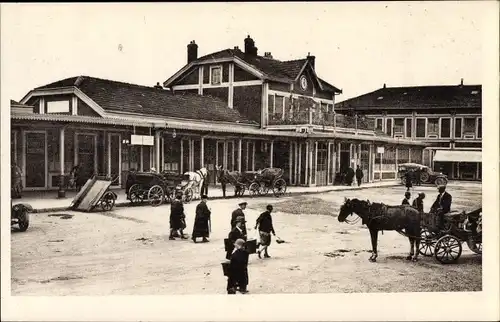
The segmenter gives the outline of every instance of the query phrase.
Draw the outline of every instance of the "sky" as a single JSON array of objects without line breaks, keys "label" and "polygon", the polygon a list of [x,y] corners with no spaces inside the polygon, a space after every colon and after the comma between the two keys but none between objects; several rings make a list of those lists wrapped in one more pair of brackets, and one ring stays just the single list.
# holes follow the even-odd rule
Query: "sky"
[{"label": "sky", "polygon": [[445,2],[404,2],[252,3],[183,3],[29,4],[1,4],[1,51],[2,95],[18,101],[34,87],[72,76],[85,75],[150,86],[163,82],[186,64],[187,45],[192,39],[197,42],[199,56],[234,46],[244,47],[244,39],[248,34],[254,39],[260,55],[268,51],[278,60],[304,59],[309,52],[316,57],[316,71],[319,76],[342,90],[343,94],[335,99],[339,101],[373,91],[384,86],[402,86],[459,84],[462,77],[465,84],[482,84],[482,59],[488,19],[484,19],[492,3],[485,1]]}]

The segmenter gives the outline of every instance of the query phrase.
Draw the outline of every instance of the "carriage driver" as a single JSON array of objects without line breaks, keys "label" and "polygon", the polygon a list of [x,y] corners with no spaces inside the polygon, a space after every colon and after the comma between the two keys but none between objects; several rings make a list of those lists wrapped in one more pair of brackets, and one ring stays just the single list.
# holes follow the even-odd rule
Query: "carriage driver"
[{"label": "carriage driver", "polygon": [[451,212],[452,197],[449,193],[445,191],[447,186],[441,185],[437,188],[439,193],[435,201],[431,207],[431,212],[439,217],[439,228],[444,230],[444,214]]}]

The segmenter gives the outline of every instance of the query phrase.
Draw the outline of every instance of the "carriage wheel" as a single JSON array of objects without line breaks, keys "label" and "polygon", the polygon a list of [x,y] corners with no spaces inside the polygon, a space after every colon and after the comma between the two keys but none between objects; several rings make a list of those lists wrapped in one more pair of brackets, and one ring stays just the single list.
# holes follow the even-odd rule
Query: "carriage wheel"
[{"label": "carriage wheel", "polygon": [[440,178],[436,178],[435,183],[436,186],[445,185],[447,184],[447,180],[445,178],[439,177]]},{"label": "carriage wheel", "polygon": [[435,248],[435,257],[440,263],[444,264],[448,264],[452,263],[456,261],[460,258],[462,251],[462,247],[461,243],[459,239],[451,235],[445,235],[439,239],[436,243]]},{"label": "carriage wheel", "polygon": [[21,215],[18,218],[18,222],[19,230],[20,232],[24,232],[28,229],[30,220],[30,216],[28,212],[27,211],[23,211]]},{"label": "carriage wheel", "polygon": [[273,192],[276,198],[286,193],[287,186],[285,180],[283,179],[279,179],[275,181],[273,185]]},{"label": "carriage wheel", "polygon": [[100,205],[104,212],[105,211],[109,211],[114,207],[115,203],[115,198],[113,192],[109,191],[105,193],[101,199]]},{"label": "carriage wheel", "polygon": [[139,184],[135,184],[131,186],[129,190],[129,200],[130,200],[132,204],[142,203],[143,201],[143,195],[141,187]]},{"label": "carriage wheel", "polygon": [[423,229],[420,234],[421,238],[419,248],[419,253],[424,256],[428,256],[429,257],[433,255],[435,251],[435,248],[436,242],[433,236],[427,229]]},{"label": "carriage wheel", "polygon": [[420,176],[420,180],[422,183],[426,183],[429,179],[430,178],[428,173],[426,172],[421,172]]},{"label": "carriage wheel", "polygon": [[260,195],[260,186],[257,182],[253,182],[249,187],[249,192],[251,196],[255,196]]},{"label": "carriage wheel", "polygon": [[190,188],[186,188],[183,194],[184,203],[185,202],[190,202],[193,198],[194,193],[192,189]]},{"label": "carriage wheel", "polygon": [[262,184],[261,186],[260,184],[259,195],[262,196],[267,195],[269,192],[269,186],[268,188],[267,184]]},{"label": "carriage wheel", "polygon": [[149,189],[148,194],[148,201],[150,202],[151,206],[155,207],[161,205],[163,201],[164,197],[164,191],[162,187],[158,185],[155,185]]},{"label": "carriage wheel", "polygon": [[467,244],[470,250],[477,254],[482,254],[482,242],[475,238],[471,236],[467,241]]},{"label": "carriage wheel", "polygon": [[403,176],[401,179],[401,183],[404,185],[406,185],[406,177]]},{"label": "carriage wheel", "polygon": [[236,196],[241,197],[244,195],[246,189],[245,185],[240,185],[235,187],[236,192]]}]

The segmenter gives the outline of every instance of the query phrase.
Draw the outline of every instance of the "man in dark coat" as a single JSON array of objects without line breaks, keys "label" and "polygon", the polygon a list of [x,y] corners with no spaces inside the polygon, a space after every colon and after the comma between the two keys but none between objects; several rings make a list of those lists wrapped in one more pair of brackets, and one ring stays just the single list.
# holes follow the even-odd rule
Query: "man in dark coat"
[{"label": "man in dark coat", "polygon": [[200,193],[203,195],[208,195],[209,177],[209,175],[208,170],[204,178],[203,179],[203,184],[202,184]]},{"label": "man in dark coat", "polygon": [[264,251],[264,258],[270,258],[268,252],[268,248],[271,242],[271,233],[276,237],[275,231],[273,226],[271,213],[273,209],[272,205],[268,205],[265,212],[261,213],[259,217],[257,218],[256,223],[255,229],[258,229],[260,237],[260,243],[259,243],[262,248],[257,251],[258,257],[261,258],[261,252]]},{"label": "man in dark coat", "polygon": [[247,286],[249,281],[248,274],[248,260],[249,256],[248,252],[244,249],[244,245],[245,241],[242,239],[237,239],[234,244],[235,249],[230,256],[229,273],[227,285],[227,290],[228,294],[236,294],[236,290],[238,290],[243,294],[248,293]]},{"label": "man in dark coat", "polygon": [[[248,202],[242,202],[238,204],[239,208],[233,211],[231,217],[231,229],[235,229],[234,228],[236,225],[236,219],[239,217],[243,217],[243,219],[245,219],[245,215],[243,211],[244,210],[246,209],[247,203]],[[245,224],[244,223],[242,228],[245,236],[247,233]]]},{"label": "man in dark coat", "polygon": [[407,191],[410,191],[410,187],[411,189],[413,186],[413,171],[411,170],[407,170],[407,172],[405,174],[405,185],[407,189]]},{"label": "man in dark coat", "polygon": [[361,169],[359,165],[357,165],[357,168],[355,173],[358,185],[359,186],[361,185],[362,181],[362,179],[364,176],[363,170]]},{"label": "man in dark coat", "polygon": [[347,169],[346,176],[346,181],[347,185],[351,186],[352,185],[355,174],[354,168],[350,167]]},{"label": "man in dark coat", "polygon": [[234,245],[235,241],[239,239],[245,240],[246,242],[247,238],[246,232],[243,231],[243,224],[244,226],[246,221],[245,221],[244,217],[241,216],[236,219],[235,226],[230,232],[228,235],[228,241],[230,245],[226,245],[226,259],[230,259],[231,253],[233,252],[233,248],[232,245]]},{"label": "man in dark coat", "polygon": [[405,192],[405,197],[402,202],[402,205],[408,205],[409,207],[410,203],[411,193],[408,191]]},{"label": "man in dark coat", "polygon": [[435,201],[431,207],[431,213],[437,215],[439,219],[439,228],[442,229],[444,228],[444,214],[451,212],[452,197],[449,193],[445,191],[447,186],[442,185],[437,188],[439,193]]},{"label": "man in dark coat", "polygon": [[419,196],[413,200],[412,205],[415,208],[420,212],[423,213],[424,209],[423,211],[424,206],[423,201],[425,197],[425,193],[421,192],[417,195]]},{"label": "man in dark coat", "polygon": [[15,162],[13,162],[11,166],[11,198],[21,198],[22,196],[22,187],[23,189],[22,182],[22,172]]},{"label": "man in dark coat", "polygon": [[207,199],[208,199],[207,195],[202,195],[200,203],[196,206],[196,214],[193,228],[192,239],[196,244],[196,238],[201,237],[203,238],[202,242],[208,242],[208,238],[210,233],[211,212],[207,205]]},{"label": "man in dark coat", "polygon": [[181,239],[188,239],[184,235],[183,231],[186,227],[184,209],[182,201],[182,193],[176,193],[176,199],[171,203],[170,224],[170,233],[169,240],[175,240],[174,235],[175,231],[180,231]]}]

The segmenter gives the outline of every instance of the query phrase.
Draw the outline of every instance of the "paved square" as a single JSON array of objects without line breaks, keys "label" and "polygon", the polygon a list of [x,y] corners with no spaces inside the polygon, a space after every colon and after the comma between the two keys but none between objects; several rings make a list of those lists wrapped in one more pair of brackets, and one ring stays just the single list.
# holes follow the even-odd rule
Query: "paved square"
[{"label": "paved square", "polygon": [[[223,239],[228,235],[231,210],[235,209],[238,200],[209,201],[212,212],[212,234],[209,243],[194,244],[191,240],[168,240],[170,206],[151,207],[115,208],[111,213],[98,213],[57,212],[74,215],[70,218],[54,216],[50,213],[33,214],[30,228],[24,233],[12,232],[12,292],[16,295],[156,295],[179,294],[224,294],[226,280],[222,273],[221,263],[224,259]],[[405,190],[403,186],[390,188],[373,188],[356,191],[345,191],[280,198],[243,198],[250,203],[246,213],[248,227],[253,227],[257,217],[268,202],[276,206],[273,218],[277,235],[288,242],[279,245],[273,240],[270,249],[271,259],[261,260],[252,254],[249,266],[250,290],[253,294],[274,293],[391,292],[446,291],[481,291],[482,264],[481,256],[473,254],[464,243],[464,253],[457,264],[441,265],[432,258],[421,257],[418,263],[408,262],[404,259],[409,250],[408,240],[395,232],[385,232],[379,236],[379,255],[377,263],[369,263],[370,236],[367,229],[359,223],[355,225],[341,224],[337,219],[338,210],[345,197],[357,197],[392,204],[400,204]],[[462,209],[481,203],[481,185],[477,183],[449,183],[448,190],[453,196],[453,209]],[[429,209],[436,196],[436,187],[424,186],[417,189],[426,193],[425,208]],[[185,205],[188,226],[187,233],[191,233],[196,202]],[[249,230],[250,237],[256,234],[255,230]],[[302,213],[291,214],[282,211]]]}]

